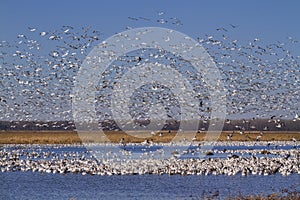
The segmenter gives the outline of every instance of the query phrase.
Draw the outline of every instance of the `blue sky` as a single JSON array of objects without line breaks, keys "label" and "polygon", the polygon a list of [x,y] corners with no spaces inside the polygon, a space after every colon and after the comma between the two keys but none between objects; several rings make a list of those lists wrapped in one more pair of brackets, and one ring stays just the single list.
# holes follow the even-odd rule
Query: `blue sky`
[{"label": "blue sky", "polygon": [[118,1],[114,0],[104,1],[89,0],[85,1],[61,1],[57,0],[45,1],[30,0],[26,1],[5,0],[1,0],[0,24],[1,28],[0,35],[0,40],[10,40],[14,39],[16,35],[27,31],[27,27],[37,27],[40,29],[54,29],[63,25],[83,26],[88,25],[100,30],[108,37],[113,34],[124,30],[126,26],[162,26],[161,24],[145,22],[138,23],[128,19],[128,17],[138,17],[140,16],[156,20],[158,11],[164,11],[166,16],[179,18],[182,22],[184,26],[172,27],[193,37],[196,37],[201,34],[214,32],[216,28],[223,27],[228,28],[230,24],[238,25],[239,30],[235,32],[236,37],[249,40],[255,37],[259,37],[269,41],[273,41],[282,40],[289,36],[296,37],[300,37],[300,29],[299,24],[300,14],[299,10],[300,6],[300,1],[236,1],[174,1],[166,0],[144,1],[133,0],[123,1]]}]

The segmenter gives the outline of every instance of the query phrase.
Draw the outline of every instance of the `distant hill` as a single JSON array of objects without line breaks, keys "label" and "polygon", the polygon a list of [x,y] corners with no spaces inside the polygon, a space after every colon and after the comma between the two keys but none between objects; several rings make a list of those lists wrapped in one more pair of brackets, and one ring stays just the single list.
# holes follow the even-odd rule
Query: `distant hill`
[{"label": "distant hill", "polygon": [[[244,119],[242,120],[227,120],[224,124],[223,130],[226,131],[236,130],[247,131],[300,131],[300,120],[295,121],[291,120],[281,120],[259,119],[250,119],[246,120]],[[75,130],[76,128],[74,121],[53,121],[47,122],[25,121],[0,121],[0,130]],[[110,121],[100,122],[93,127],[100,127],[104,130],[121,130],[115,122],[112,120]],[[175,120],[168,120],[163,129],[166,130],[178,130],[179,128],[180,122]],[[209,126],[209,121],[201,120],[199,123],[199,130],[207,130]],[[146,121],[137,121],[137,127],[140,125],[146,125],[150,122]]]}]

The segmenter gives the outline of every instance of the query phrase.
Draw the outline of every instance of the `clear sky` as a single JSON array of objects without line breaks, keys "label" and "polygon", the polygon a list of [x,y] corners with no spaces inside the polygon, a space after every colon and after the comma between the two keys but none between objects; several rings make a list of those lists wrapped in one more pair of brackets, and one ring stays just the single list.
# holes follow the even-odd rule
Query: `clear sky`
[{"label": "clear sky", "polygon": [[282,40],[289,36],[299,38],[300,34],[300,28],[299,24],[300,14],[299,10],[300,6],[300,1],[257,0],[251,1],[241,1],[237,0],[227,1],[182,1],[160,0],[146,1],[134,0],[120,1],[116,0],[102,1],[91,0],[81,1],[65,1],[55,0],[47,1],[29,0],[25,1],[7,0],[1,0],[0,24],[1,28],[0,35],[0,40],[7,40],[14,39],[16,34],[24,32],[28,26],[43,29],[54,29],[63,25],[83,26],[89,25],[103,32],[107,37],[114,33],[119,32],[124,30],[126,26],[162,26],[161,24],[144,21],[142,22],[134,22],[127,17],[143,17],[153,19],[157,18],[157,12],[164,11],[166,16],[179,18],[182,22],[183,26],[172,27],[193,37],[197,37],[200,34],[214,32],[216,28],[223,27],[227,28],[231,24],[238,26],[237,37],[250,40],[254,37],[259,37],[265,40],[273,41]]}]

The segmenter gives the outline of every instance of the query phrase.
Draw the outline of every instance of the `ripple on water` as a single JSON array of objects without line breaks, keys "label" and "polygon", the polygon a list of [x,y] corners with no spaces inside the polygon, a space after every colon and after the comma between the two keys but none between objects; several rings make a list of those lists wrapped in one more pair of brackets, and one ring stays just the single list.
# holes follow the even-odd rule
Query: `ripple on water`
[{"label": "ripple on water", "polygon": [[43,174],[28,172],[10,172],[6,173],[0,173],[1,184],[0,187],[0,199],[68,199],[72,198],[81,199],[151,199],[173,199],[184,198],[186,199],[194,197],[200,198],[205,195],[208,196],[219,193],[220,197],[224,198],[230,195],[236,195],[240,193],[245,195],[252,194],[268,194],[279,191],[284,188],[300,190],[300,175],[294,174],[285,177],[280,175],[264,176],[251,176],[243,177],[239,175],[233,176],[181,176],[177,175],[173,176],[164,175],[160,176],[156,175],[128,176],[92,176],[49,174]]}]

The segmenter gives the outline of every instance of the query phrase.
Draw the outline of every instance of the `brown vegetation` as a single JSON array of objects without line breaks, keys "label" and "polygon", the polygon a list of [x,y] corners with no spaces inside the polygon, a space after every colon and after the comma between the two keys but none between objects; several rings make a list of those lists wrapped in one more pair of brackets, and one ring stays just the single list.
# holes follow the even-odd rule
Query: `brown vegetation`
[{"label": "brown vegetation", "polygon": [[240,195],[235,197],[231,197],[227,199],[236,200],[299,200],[300,198],[300,193],[296,191],[287,191],[289,192],[275,193],[268,195],[252,195],[244,196]]},{"label": "brown vegetation", "polygon": [[232,134],[231,140],[236,141],[256,141],[257,136],[261,135],[260,141],[269,141],[280,140],[289,141],[293,138],[300,142],[300,132],[264,132],[262,136],[259,131],[244,132],[243,135],[236,131],[223,131],[221,135],[218,137],[218,134],[212,133],[207,134],[206,132],[197,133],[191,132],[184,132],[179,134],[175,131],[161,131],[161,137],[158,131],[155,136],[148,133],[140,131],[132,131],[127,134],[121,131],[105,131],[104,134],[99,132],[82,132],[78,133],[75,131],[0,131],[0,144],[12,144],[16,143],[27,144],[59,144],[67,143],[65,144],[88,142],[109,142],[118,143],[123,137],[125,142],[141,142],[146,139],[151,140],[154,142],[162,142],[181,141],[185,138],[189,141],[191,141],[193,137],[197,141],[203,141],[205,137],[212,136],[220,141],[226,141],[229,134]]}]

